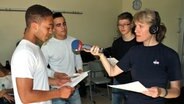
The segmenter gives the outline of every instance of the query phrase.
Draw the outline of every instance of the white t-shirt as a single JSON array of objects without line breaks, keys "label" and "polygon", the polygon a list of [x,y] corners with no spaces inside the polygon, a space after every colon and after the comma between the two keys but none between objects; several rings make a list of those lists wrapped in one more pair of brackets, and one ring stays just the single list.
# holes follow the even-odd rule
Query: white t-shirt
[{"label": "white t-shirt", "polygon": [[65,73],[70,76],[74,74],[76,72],[75,68],[78,69],[82,69],[82,60],[80,54],[74,54],[74,51],[73,53],[71,45],[73,41],[74,40],[76,39],[70,36],[67,36],[67,38],[63,40],[60,40],[53,37],[47,42],[44,44],[43,44],[41,49],[45,57],[47,62],[50,66],[50,69],[48,69],[49,75],[50,76],[52,77],[53,76],[53,72],[60,72]]},{"label": "white t-shirt", "polygon": [[[19,44],[15,50],[12,57],[11,64],[12,77],[15,100],[15,103],[18,104],[22,104],[22,103],[18,94],[17,89],[16,82],[16,78],[28,78],[33,79],[33,90],[41,90],[48,91],[49,89],[48,77],[46,68],[46,64],[45,59],[40,49],[40,47],[34,44],[29,41],[23,39]],[[51,102],[50,100],[48,101],[33,103],[31,104],[51,104]]]}]

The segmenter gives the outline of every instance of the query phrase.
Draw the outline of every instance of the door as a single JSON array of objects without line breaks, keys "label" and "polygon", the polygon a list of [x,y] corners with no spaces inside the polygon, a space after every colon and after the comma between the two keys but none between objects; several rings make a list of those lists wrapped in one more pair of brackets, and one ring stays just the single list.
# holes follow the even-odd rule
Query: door
[{"label": "door", "polygon": [[[182,4],[181,9],[181,13],[182,11],[181,15],[181,18],[179,18],[179,31],[178,31],[180,35],[179,36],[179,46],[178,50],[181,62],[182,73],[183,75],[184,76],[184,13],[182,10],[184,9],[184,1],[182,0],[181,3],[182,1],[181,6]],[[184,85],[184,77],[183,77],[182,83],[183,81],[183,87]]]}]

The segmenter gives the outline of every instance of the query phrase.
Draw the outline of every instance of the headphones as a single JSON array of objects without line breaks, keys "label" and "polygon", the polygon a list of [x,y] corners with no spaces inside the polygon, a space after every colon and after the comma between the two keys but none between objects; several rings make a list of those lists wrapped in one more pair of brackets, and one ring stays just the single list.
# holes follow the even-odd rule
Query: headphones
[{"label": "headphones", "polygon": [[156,11],[154,11],[155,17],[153,21],[153,24],[150,26],[149,31],[152,35],[154,34],[158,34],[159,33],[160,21],[160,17],[158,12]]}]

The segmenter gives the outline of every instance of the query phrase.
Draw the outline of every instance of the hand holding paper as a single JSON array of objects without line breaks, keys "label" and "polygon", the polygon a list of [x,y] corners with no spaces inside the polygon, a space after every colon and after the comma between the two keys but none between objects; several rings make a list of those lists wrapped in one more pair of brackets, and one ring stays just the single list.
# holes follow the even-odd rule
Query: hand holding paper
[{"label": "hand holding paper", "polygon": [[63,86],[67,85],[73,87],[74,87],[85,78],[88,76],[88,72],[90,71],[85,71],[87,72],[82,72],[81,74],[77,74],[79,75],[71,79],[71,82],[69,82],[63,85]]},{"label": "hand holding paper", "polygon": [[71,82],[68,82],[64,84],[61,86],[51,86],[54,88],[59,88],[63,86],[67,86],[74,87],[85,78],[88,76],[88,72],[90,71],[85,71],[87,72],[83,72],[79,74],[80,73],[75,74],[72,76],[71,77]]}]

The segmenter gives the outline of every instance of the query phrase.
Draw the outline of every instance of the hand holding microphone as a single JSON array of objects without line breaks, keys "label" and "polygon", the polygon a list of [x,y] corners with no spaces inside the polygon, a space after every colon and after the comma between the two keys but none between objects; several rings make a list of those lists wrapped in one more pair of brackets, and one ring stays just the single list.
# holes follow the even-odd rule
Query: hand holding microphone
[{"label": "hand holding microphone", "polygon": [[[91,47],[89,51],[90,52],[92,52],[90,53],[96,56],[99,56],[104,53],[101,52],[101,48],[99,48],[99,47],[94,45],[94,46]],[[88,51],[88,50],[87,49],[87,51]]]}]

